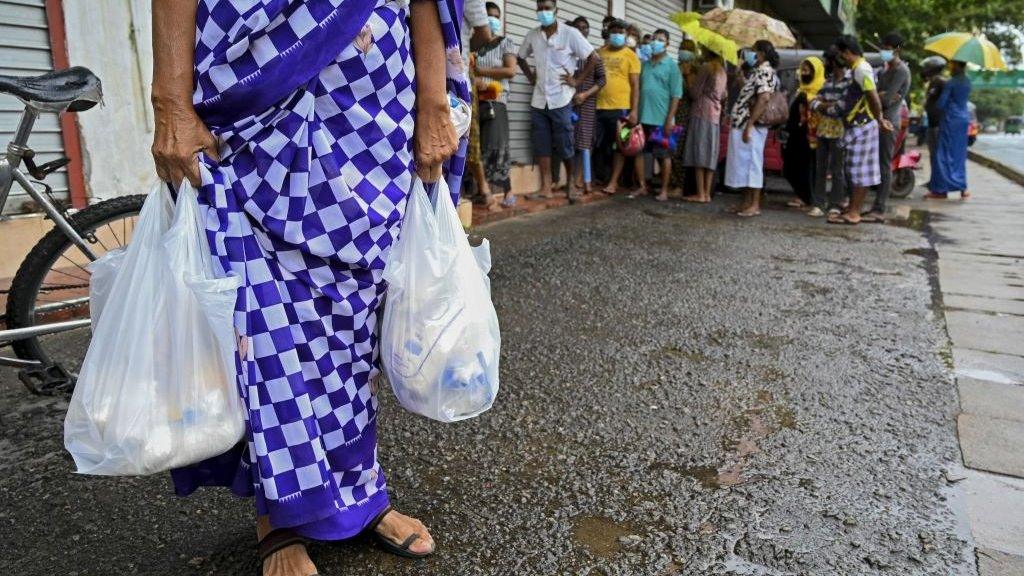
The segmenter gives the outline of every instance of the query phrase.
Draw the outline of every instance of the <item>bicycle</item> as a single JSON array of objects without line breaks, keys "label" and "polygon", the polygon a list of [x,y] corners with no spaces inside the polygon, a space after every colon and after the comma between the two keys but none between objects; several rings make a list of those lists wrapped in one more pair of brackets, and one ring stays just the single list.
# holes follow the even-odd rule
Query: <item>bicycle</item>
[{"label": "bicycle", "polygon": [[[32,249],[20,265],[10,284],[0,339],[0,347],[11,346],[16,357],[0,357],[0,365],[19,368],[19,379],[35,394],[52,394],[72,389],[91,335],[88,306],[89,264],[110,251],[120,249],[128,244],[145,195],[122,196],[97,203],[74,212],[54,200],[51,186],[44,182],[46,177],[71,162],[64,157],[38,165],[34,163],[35,151],[27,145],[35,122],[42,112],[81,112],[92,108],[103,99],[100,79],[85,67],[73,67],[34,77],[0,76],[0,93],[15,95],[25,106],[17,130],[0,161],[0,210],[5,205],[14,183],[18,184],[38,205],[54,226]],[[23,163],[28,175],[20,169]]]}]

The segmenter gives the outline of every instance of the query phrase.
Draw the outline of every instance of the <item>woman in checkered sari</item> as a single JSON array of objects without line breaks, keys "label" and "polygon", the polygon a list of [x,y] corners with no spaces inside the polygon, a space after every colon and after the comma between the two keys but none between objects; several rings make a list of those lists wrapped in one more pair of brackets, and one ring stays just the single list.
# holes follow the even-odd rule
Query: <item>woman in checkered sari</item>
[{"label": "woman in checkered sari", "polygon": [[264,575],[306,576],[315,572],[301,539],[339,540],[371,529],[386,549],[416,558],[433,552],[433,540],[420,522],[391,510],[376,450],[377,319],[385,288],[380,277],[390,248],[397,236],[415,171],[427,182],[439,178],[444,167],[452,192],[459,191],[466,143],[457,139],[449,115],[448,92],[469,100],[459,45],[460,2],[448,0],[345,0],[170,0],[154,3],[154,104],[157,126],[153,150],[160,178],[175,183],[187,178],[199,187],[211,247],[224,272],[242,276],[234,325],[239,335],[238,385],[248,422],[246,441],[230,453],[173,473],[175,488],[183,496],[203,485],[229,486],[239,495],[254,496]]}]

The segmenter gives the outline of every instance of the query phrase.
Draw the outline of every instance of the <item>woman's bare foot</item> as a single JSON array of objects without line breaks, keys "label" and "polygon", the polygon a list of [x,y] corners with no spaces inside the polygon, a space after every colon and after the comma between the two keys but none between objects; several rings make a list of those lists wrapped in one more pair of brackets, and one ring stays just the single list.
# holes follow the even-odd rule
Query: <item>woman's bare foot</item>
[{"label": "woman's bare foot", "polygon": [[411,536],[415,534],[419,537],[414,539],[408,547],[408,551],[417,555],[431,554],[435,549],[435,544],[424,524],[418,520],[392,510],[382,518],[374,529],[377,534],[395,545],[400,546]]},{"label": "woman's bare foot", "polygon": [[664,202],[668,200],[668,192],[667,190],[663,190],[656,196],[655,200],[659,202]]},{"label": "woman's bare foot", "polygon": [[742,217],[750,217],[759,216],[761,213],[759,209],[751,208],[753,207],[749,207],[739,211],[735,215]]},{"label": "woman's bare foot", "polygon": [[[278,550],[263,560],[262,565],[262,576],[308,576],[317,574],[317,568],[309,557],[305,545],[297,543]],[[257,524],[257,536],[260,541],[272,531],[269,521],[266,517],[259,517]]]}]

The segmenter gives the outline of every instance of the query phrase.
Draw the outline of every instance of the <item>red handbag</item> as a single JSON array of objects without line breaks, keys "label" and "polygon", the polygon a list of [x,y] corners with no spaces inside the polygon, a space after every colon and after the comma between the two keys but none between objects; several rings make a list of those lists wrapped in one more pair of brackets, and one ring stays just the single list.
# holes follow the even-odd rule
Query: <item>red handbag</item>
[{"label": "red handbag", "polygon": [[630,128],[624,120],[618,120],[618,144],[620,152],[625,156],[635,156],[639,154],[643,151],[646,141],[645,134],[642,126],[638,124]]}]

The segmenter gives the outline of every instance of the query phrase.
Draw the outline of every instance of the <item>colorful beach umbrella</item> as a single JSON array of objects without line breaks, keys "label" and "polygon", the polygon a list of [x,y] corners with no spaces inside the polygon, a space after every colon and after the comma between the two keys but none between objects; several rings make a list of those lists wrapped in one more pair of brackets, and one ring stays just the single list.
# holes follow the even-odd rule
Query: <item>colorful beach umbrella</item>
[{"label": "colorful beach umbrella", "polygon": [[925,44],[925,49],[943,56],[949,60],[953,60],[976,64],[985,70],[1006,70],[1007,67],[997,46],[990,41],[982,34],[977,34],[957,32],[949,32],[930,37]]},{"label": "colorful beach umbrella", "polygon": [[697,43],[706,49],[719,55],[727,62],[737,65],[739,60],[737,54],[739,47],[735,42],[721,35],[700,26],[699,20],[701,15],[695,12],[682,12],[671,15],[671,18],[679,27],[685,33]]},{"label": "colorful beach umbrella", "polygon": [[797,43],[796,38],[785,23],[758,12],[741,9],[731,9],[715,8],[700,17],[699,22],[702,27],[726,37],[745,47],[752,46],[757,40],[768,40],[777,48],[794,47]]}]

